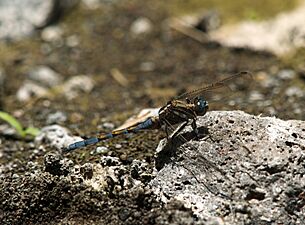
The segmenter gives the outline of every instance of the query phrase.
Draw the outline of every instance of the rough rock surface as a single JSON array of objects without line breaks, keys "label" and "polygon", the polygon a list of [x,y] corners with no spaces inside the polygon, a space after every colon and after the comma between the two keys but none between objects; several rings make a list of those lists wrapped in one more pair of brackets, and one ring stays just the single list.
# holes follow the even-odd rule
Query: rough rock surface
[{"label": "rough rock surface", "polygon": [[204,137],[197,141],[193,139],[193,133],[189,127],[183,134],[177,137],[170,143],[165,141],[161,142],[157,150],[156,166],[159,171],[156,176],[151,182],[154,191],[163,202],[175,199],[181,200],[186,207],[190,207],[200,219],[216,222],[212,224],[264,224],[302,224],[305,220],[305,153],[305,122],[295,120],[285,121],[272,117],[262,117],[250,115],[240,111],[224,112],[209,112],[203,117],[198,118],[197,124]]}]

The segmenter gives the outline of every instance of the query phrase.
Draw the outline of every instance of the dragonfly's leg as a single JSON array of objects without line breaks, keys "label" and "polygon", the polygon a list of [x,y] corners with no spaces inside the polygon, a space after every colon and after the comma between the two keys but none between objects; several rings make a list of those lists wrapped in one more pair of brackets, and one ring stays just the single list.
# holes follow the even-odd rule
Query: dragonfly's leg
[{"label": "dragonfly's leg", "polygon": [[194,118],[191,124],[192,128],[195,133],[195,136],[198,141],[199,138],[199,133],[196,122],[196,119]]},{"label": "dragonfly's leg", "polygon": [[166,137],[168,141],[169,139],[169,129],[171,128],[171,124],[165,119],[161,119],[163,120],[159,119],[161,120],[159,121],[162,127],[163,125],[164,127],[164,129],[166,133]]},{"label": "dragonfly's leg", "polygon": [[172,139],[176,137],[185,127],[188,123],[188,121],[185,121],[180,125],[179,126],[170,136],[170,139]]},{"label": "dragonfly's leg", "polygon": [[171,130],[172,132],[173,128],[172,125],[165,119],[159,122],[162,122],[160,123],[165,125],[165,130],[167,138],[167,140],[173,139],[177,134],[183,130],[186,125],[187,125],[188,121],[184,121],[181,125],[169,135],[169,130]]},{"label": "dragonfly's leg", "polygon": [[169,128],[167,123],[163,123],[165,124],[165,129],[167,142],[169,139]]}]

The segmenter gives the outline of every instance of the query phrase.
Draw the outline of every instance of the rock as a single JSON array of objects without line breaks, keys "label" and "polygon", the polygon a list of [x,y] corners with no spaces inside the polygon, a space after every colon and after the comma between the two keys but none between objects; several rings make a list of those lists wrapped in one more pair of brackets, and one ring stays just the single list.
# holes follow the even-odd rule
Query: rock
[{"label": "rock", "polygon": [[86,163],[80,167],[80,172],[86,180],[87,179],[91,179],[93,176],[93,164],[89,163]]},{"label": "rock", "polygon": [[39,66],[34,68],[28,73],[28,77],[32,80],[44,86],[49,87],[54,87],[52,86],[59,85],[62,81],[62,77],[56,72],[50,68],[46,66]]},{"label": "rock", "polygon": [[114,4],[120,1],[121,0],[82,0],[82,3],[88,8],[92,10],[94,10],[106,4]]},{"label": "rock", "polygon": [[93,80],[89,77],[85,75],[81,75],[75,76],[65,82],[61,85],[62,80],[61,76],[54,71],[47,67],[41,66],[43,67],[38,67],[32,70],[29,74],[29,78],[30,80],[26,80],[22,86],[21,86],[17,92],[17,99],[22,102],[28,101],[33,97],[43,97],[41,96],[49,97],[48,94],[50,94],[49,87],[60,87],[60,95],[62,92],[64,96],[69,100],[76,98],[80,93],[86,93],[90,92],[93,88],[94,84]]},{"label": "rock", "polygon": [[225,26],[209,34],[212,41],[216,41],[225,46],[243,48],[248,48],[263,51],[269,51],[277,55],[284,55],[292,51],[297,48],[305,46],[304,36],[305,32],[304,22],[305,20],[305,3],[301,3],[295,10],[281,13],[269,20],[263,21],[245,21],[238,24]]},{"label": "rock", "polygon": [[299,87],[293,86],[289,87],[288,87],[285,92],[285,95],[289,97],[296,96],[297,98],[301,98],[305,96],[305,91]]},{"label": "rock", "polygon": [[46,123],[50,125],[51,124],[57,124],[64,123],[67,119],[67,115],[64,113],[60,111],[58,111],[52,114],[48,115],[46,122]]},{"label": "rock", "polygon": [[97,147],[93,152],[92,150],[91,154],[105,154],[109,152],[110,151],[109,148],[108,148],[104,146],[101,146]]},{"label": "rock", "polygon": [[71,136],[66,128],[62,127],[58,125],[50,125],[52,126],[47,126],[42,128],[40,133],[36,136],[35,140],[35,144],[40,145],[44,143],[46,143],[53,147],[54,147],[60,150],[61,149],[67,146],[72,143],[83,140],[82,139],[82,138],[75,136]]},{"label": "rock", "polygon": [[75,76],[68,80],[63,86],[64,94],[66,97],[66,98],[70,100],[76,98],[79,94],[84,92],[86,93],[90,92],[93,88],[94,87],[94,83],[92,79],[89,77],[85,75],[77,75],[79,76]]},{"label": "rock", "polygon": [[100,162],[101,165],[104,166],[117,166],[121,165],[121,163],[119,159],[120,158],[108,156],[102,156]]},{"label": "rock", "polygon": [[295,78],[296,76],[296,72],[293,70],[289,69],[285,69],[280,71],[279,71],[277,75],[280,79],[285,80],[291,80]]},{"label": "rock", "polygon": [[70,160],[64,159],[61,154],[55,153],[49,153],[45,155],[44,160],[45,171],[48,172],[53,175],[58,175],[58,176],[62,175],[67,176],[71,171],[73,167],[73,162]]},{"label": "rock", "polygon": [[42,1],[38,0],[25,0],[21,1],[15,0],[1,0],[0,15],[0,39],[19,40],[24,37],[32,35],[37,28],[41,28],[46,26],[58,19],[58,15],[63,14],[63,12],[73,7],[78,4],[79,0],[46,0]]},{"label": "rock", "polygon": [[132,34],[137,35],[149,33],[151,32],[153,27],[152,23],[149,19],[144,17],[141,17],[137,19],[131,24],[130,31]]},{"label": "rock", "polygon": [[41,33],[41,38],[43,41],[50,42],[60,41],[62,39],[63,31],[59,26],[51,26],[44,28]]},{"label": "rock", "polygon": [[6,123],[5,124],[1,124],[0,127],[0,133],[2,136],[15,137],[13,136],[18,137],[18,134],[15,128],[14,128],[10,125]]},{"label": "rock", "polygon": [[16,96],[18,100],[18,101],[23,102],[29,101],[32,97],[37,97],[46,95],[48,91],[48,89],[42,86],[31,81],[25,81],[22,86],[21,86],[17,92]]},{"label": "rock", "polygon": [[66,38],[66,45],[72,48],[75,47],[77,47],[79,45],[80,41],[78,36],[76,35],[72,35]]},{"label": "rock", "polygon": [[140,65],[140,70],[144,72],[149,72],[154,71],[156,67],[155,63],[148,61],[146,62],[142,62]]},{"label": "rock", "polygon": [[[151,182],[152,188],[160,200],[166,202],[176,199],[181,200],[185,207],[191,208],[196,215],[207,220],[223,219],[224,224],[245,224],[252,220],[259,224],[265,224],[270,222],[295,224],[305,220],[304,208],[305,202],[300,195],[305,189],[305,159],[304,155],[305,145],[305,122],[293,120],[285,121],[272,117],[262,117],[250,115],[240,111],[227,112],[223,111],[215,111],[198,118],[197,123],[200,134],[206,134],[198,140],[194,140],[194,135],[191,128],[187,127],[184,132],[169,143],[165,139],[161,142],[157,150],[156,161],[156,167],[159,171]],[[304,202],[289,211],[285,207],[294,201]],[[292,194],[288,195],[289,190],[295,190]],[[298,215],[292,218],[291,214]]]},{"label": "rock", "polygon": [[219,14],[217,11],[210,10],[201,15],[197,23],[196,25],[195,23],[195,28],[196,28],[206,33],[210,32],[210,31],[218,29],[220,27],[221,21]]},{"label": "rock", "polygon": [[82,3],[87,7],[90,9],[97,9],[100,5],[101,4],[99,0],[82,0]]},{"label": "rock", "polygon": [[112,130],[116,127],[115,126],[113,123],[109,122],[105,122],[102,124],[102,128]]},{"label": "rock", "polygon": [[135,179],[138,179],[147,172],[148,171],[146,171],[148,167],[148,163],[144,161],[141,161],[136,159],[132,161],[130,172],[131,176]]}]

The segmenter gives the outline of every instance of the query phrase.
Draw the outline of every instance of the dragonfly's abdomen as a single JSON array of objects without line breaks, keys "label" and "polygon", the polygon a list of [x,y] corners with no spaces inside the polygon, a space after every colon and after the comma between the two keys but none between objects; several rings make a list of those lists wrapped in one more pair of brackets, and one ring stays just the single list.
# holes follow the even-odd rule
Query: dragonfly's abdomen
[{"label": "dragonfly's abdomen", "polygon": [[116,137],[117,136],[130,133],[135,133],[143,129],[147,129],[154,128],[158,126],[158,119],[154,117],[152,117],[147,119],[143,122],[131,127],[125,128],[127,129],[116,130],[106,134],[101,135],[98,137],[94,137],[87,139],[70,144],[67,148],[64,149],[64,152],[69,152],[86,146],[95,144],[103,140],[105,140]]},{"label": "dragonfly's abdomen", "polygon": [[92,138],[91,138],[81,141],[80,141],[70,144],[66,149],[65,147],[64,152],[69,152],[74,150],[80,148],[90,145],[98,143],[100,141],[99,138],[95,137]]}]

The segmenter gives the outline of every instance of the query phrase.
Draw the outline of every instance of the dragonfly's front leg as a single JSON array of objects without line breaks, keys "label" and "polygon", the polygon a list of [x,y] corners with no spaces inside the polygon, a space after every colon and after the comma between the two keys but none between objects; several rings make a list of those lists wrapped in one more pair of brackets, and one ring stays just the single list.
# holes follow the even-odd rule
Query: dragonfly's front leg
[{"label": "dragonfly's front leg", "polygon": [[[162,123],[165,125],[165,129],[167,140],[172,139],[177,136],[177,134],[181,132],[184,129],[188,122],[188,120],[183,122],[184,123],[180,123],[182,124],[176,129],[173,131],[174,130],[173,129],[172,125],[165,119],[160,122]],[[174,132],[169,135],[169,130],[170,130]]]},{"label": "dragonfly's front leg", "polygon": [[188,123],[188,121],[183,121],[185,122],[182,122],[176,130],[171,134],[169,138],[172,139],[174,139],[185,127]]},{"label": "dragonfly's front leg", "polygon": [[199,133],[196,122],[196,118],[195,117],[192,121],[191,126],[195,134],[196,141],[197,140],[199,140]]}]

